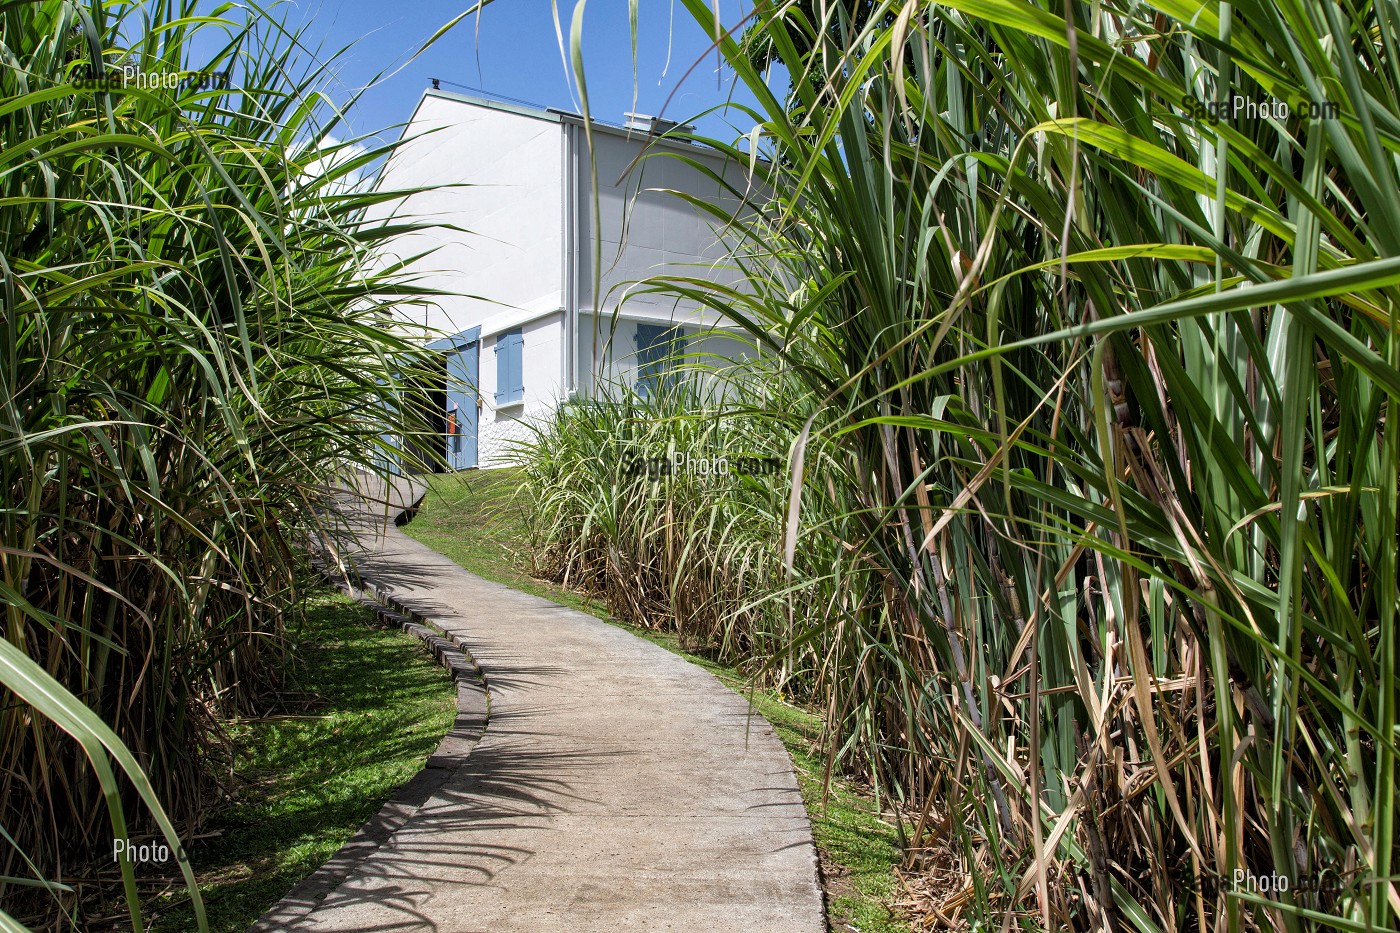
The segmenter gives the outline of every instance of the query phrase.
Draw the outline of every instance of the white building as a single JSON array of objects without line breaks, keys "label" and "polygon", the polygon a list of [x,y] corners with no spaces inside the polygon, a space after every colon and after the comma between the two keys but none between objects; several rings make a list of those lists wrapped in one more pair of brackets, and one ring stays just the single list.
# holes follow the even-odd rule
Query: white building
[{"label": "white building", "polygon": [[[442,427],[451,468],[502,465],[509,441],[525,434],[523,421],[547,414],[565,398],[592,391],[597,376],[642,384],[675,338],[685,339],[686,348],[735,357],[747,344],[726,335],[715,316],[657,295],[628,293],[627,284],[662,273],[729,279],[716,221],[671,191],[732,207],[736,200],[716,178],[661,151],[680,152],[743,191],[747,171],[709,148],[655,136],[672,125],[630,113],[626,126],[592,123],[592,153],[596,160],[597,204],[584,122],[577,114],[528,107],[433,89],[426,91],[404,132],[405,141],[386,163],[378,184],[385,189],[435,188],[382,208],[384,216],[429,218],[438,226],[394,241],[397,259],[433,251],[413,265],[421,284],[445,293],[424,311],[423,323],[449,336],[431,345],[445,353],[448,375]],[[595,246],[601,251],[600,283],[593,282]]]}]

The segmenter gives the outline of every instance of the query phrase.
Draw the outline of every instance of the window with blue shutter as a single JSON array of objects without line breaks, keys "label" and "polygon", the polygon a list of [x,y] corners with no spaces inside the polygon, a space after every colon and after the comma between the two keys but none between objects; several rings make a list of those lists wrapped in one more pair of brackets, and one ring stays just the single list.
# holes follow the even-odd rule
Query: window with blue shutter
[{"label": "window with blue shutter", "polygon": [[515,329],[498,335],[495,346],[497,377],[497,388],[495,399],[497,405],[521,401],[523,397],[523,337],[521,329]]},{"label": "window with blue shutter", "polygon": [[651,391],[664,385],[672,385],[676,374],[671,372],[672,358],[685,352],[686,341],[679,327],[638,323],[636,338],[638,366],[637,389],[645,398]]}]

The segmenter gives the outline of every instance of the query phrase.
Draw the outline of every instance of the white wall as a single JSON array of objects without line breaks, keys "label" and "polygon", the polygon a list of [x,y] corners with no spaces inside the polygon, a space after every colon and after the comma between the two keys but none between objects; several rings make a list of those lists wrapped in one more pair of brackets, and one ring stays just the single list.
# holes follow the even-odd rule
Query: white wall
[{"label": "white wall", "polygon": [[[381,190],[434,186],[438,189],[376,208],[376,218],[414,216],[465,229],[466,233],[440,226],[420,234],[399,237],[386,251],[402,259],[436,246],[436,252],[414,264],[423,284],[448,292],[428,310],[426,323],[446,333],[456,333],[492,318],[527,317],[539,311],[552,311],[562,305],[562,128],[557,119],[479,106],[427,91],[404,134],[408,140],[387,162],[379,183]],[[425,311],[414,309],[421,323]]]},{"label": "white wall", "polygon": [[[600,130],[593,135],[598,189],[597,221],[594,225],[593,180],[587,159],[581,159],[577,185],[582,236],[580,307],[612,310],[625,300],[625,310],[677,320],[705,320],[699,309],[660,295],[628,294],[628,284],[662,274],[707,277],[717,281],[734,282],[738,276],[721,264],[727,251],[715,219],[670,192],[681,191],[732,211],[738,202],[716,181],[657,147],[638,161],[649,140],[642,134],[626,137]],[[745,166],[727,162],[720,154],[700,147],[686,146],[678,151],[707,164],[742,189]],[[595,231],[601,247],[601,285],[596,300],[592,286],[594,255],[589,231]]]},{"label": "white wall", "polygon": [[[416,319],[448,335],[481,326],[480,371],[479,466],[489,467],[507,464],[510,443],[528,437],[528,421],[546,417],[564,396],[563,250],[565,126],[557,116],[461,100],[448,93],[427,91],[404,134],[407,140],[387,163],[378,184],[381,190],[432,186],[435,190],[374,208],[372,217],[391,223],[410,218],[437,223],[433,229],[399,238],[385,248],[386,260],[436,250],[415,263],[419,284],[445,292],[427,310],[413,309]],[[728,199],[719,184],[674,158],[653,155],[632,165],[649,140],[639,133],[627,138],[601,129],[593,135],[601,200],[596,233],[602,248],[602,289],[663,273],[704,275],[694,262],[710,267],[726,253],[708,216],[663,189],[678,189],[711,201]],[[524,403],[496,407],[496,338],[516,326],[523,329]],[[581,153],[574,185],[581,235],[578,254],[582,309],[592,308],[592,180],[587,153]],[[658,323],[712,324],[715,316],[658,296],[631,296],[622,309]],[[636,321],[623,319],[615,336],[608,372],[615,378],[635,379]],[[587,391],[592,370],[592,316],[583,315],[578,338],[580,390]],[[745,169],[703,149],[686,147],[686,152],[741,180]],[[602,298],[605,311],[614,310],[623,294],[621,287]],[[709,271],[708,277],[734,281],[731,271]],[[727,342],[716,338],[709,345],[717,350]]]},{"label": "white wall", "polygon": [[563,344],[562,313],[556,312],[522,325],[522,366],[524,395],[523,402],[496,407],[495,394],[498,388],[495,345],[496,335],[482,337],[480,373],[482,405],[478,431],[478,464],[485,468],[507,465],[510,461],[510,443],[530,436],[525,422],[545,417],[555,408],[562,393],[561,377]]}]

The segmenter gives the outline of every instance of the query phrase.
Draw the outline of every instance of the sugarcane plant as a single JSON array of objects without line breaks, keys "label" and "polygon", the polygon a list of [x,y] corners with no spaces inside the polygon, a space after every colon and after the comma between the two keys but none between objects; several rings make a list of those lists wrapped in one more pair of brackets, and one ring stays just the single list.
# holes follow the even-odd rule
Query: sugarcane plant
[{"label": "sugarcane plant", "polygon": [[[375,246],[405,226],[367,220],[367,211],[407,193],[376,190],[365,177],[391,147],[337,135],[341,113],[324,92],[334,54],[319,61],[277,11],[253,4],[209,10],[191,1],[121,4],[48,1],[0,4],[0,295],[4,303],[0,369],[0,592],[5,628],[0,657],[0,897],[6,910],[52,929],[83,924],[72,878],[113,862],[114,840],[155,841],[177,854],[232,773],[220,722],[258,707],[283,670],[306,565],[305,543],[333,520],[326,492],[348,470],[384,472],[398,455],[396,437],[421,427],[419,403],[403,391],[415,382],[415,335],[391,317],[395,305],[423,299],[401,264],[374,258]],[[131,929],[144,927],[132,860],[118,857]],[[203,911],[188,860],[178,865],[203,926]],[[0,927],[19,921],[0,911]]]},{"label": "sugarcane plant", "polygon": [[[1288,2],[759,2],[742,28],[723,28],[707,0],[684,2],[755,105],[727,107],[738,138],[691,137],[726,152],[750,177],[722,218],[739,284],[672,273],[644,285],[719,312],[771,351],[807,389],[804,423],[773,411],[790,438],[782,530],[767,543],[788,571],[767,595],[808,608],[792,649],[816,654],[833,766],[860,769],[901,804],[912,866],[939,866],[931,920],[1031,929],[1194,930],[1400,929],[1395,826],[1400,586],[1396,571],[1400,372],[1400,5]],[[835,563],[815,573],[799,557],[817,547]]]},{"label": "sugarcane plant", "polygon": [[[788,448],[800,426],[811,394],[776,357],[758,357],[751,346],[741,362],[717,362],[700,337],[692,349],[668,360],[665,378],[604,378],[589,392],[528,425],[529,432],[507,452],[522,465],[519,501],[528,502],[533,573],[599,597],[613,616],[641,626],[677,632],[687,646],[747,664],[761,681],[803,694],[810,693],[818,658],[794,647],[802,619],[814,608],[771,597],[786,586],[782,558],[770,545],[781,533],[786,500],[784,473]],[[830,537],[802,554],[804,573],[814,575],[833,563]]]}]

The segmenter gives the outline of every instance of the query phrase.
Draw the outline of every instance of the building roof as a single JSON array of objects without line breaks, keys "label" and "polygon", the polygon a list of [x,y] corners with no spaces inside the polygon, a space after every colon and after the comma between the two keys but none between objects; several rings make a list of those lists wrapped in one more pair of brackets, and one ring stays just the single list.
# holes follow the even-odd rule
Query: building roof
[{"label": "building roof", "polygon": [[[423,98],[435,97],[555,123],[570,123],[581,126],[588,124],[593,131],[685,152],[722,156],[726,154],[705,145],[660,135],[594,118],[587,120],[580,114],[556,108],[539,107],[522,102],[505,100],[430,87],[424,91]],[[657,120],[660,125],[675,126],[671,121]]]}]

